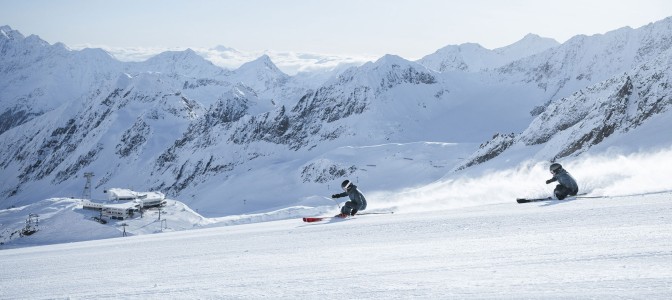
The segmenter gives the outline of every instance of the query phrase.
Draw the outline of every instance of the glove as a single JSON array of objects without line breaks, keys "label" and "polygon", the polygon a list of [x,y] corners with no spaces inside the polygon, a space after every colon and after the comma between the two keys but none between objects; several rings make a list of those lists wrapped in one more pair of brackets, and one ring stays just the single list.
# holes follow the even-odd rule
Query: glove
[{"label": "glove", "polygon": [[552,181],[552,179],[548,179],[550,180],[546,180],[546,184],[550,184]]},{"label": "glove", "polygon": [[339,198],[338,194],[334,194],[330,197],[333,198]]}]

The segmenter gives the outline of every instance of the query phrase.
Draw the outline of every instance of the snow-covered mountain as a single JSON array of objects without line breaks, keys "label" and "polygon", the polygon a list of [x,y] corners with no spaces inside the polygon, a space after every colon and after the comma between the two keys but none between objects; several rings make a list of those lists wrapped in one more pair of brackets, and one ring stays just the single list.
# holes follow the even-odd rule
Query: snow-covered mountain
[{"label": "snow-covered mountain", "polygon": [[266,90],[281,86],[289,80],[289,76],[285,74],[274,65],[269,56],[265,55],[256,60],[243,64],[240,68],[235,71],[236,75],[240,76],[242,82],[248,82],[254,90],[265,92]]},{"label": "snow-covered mountain", "polygon": [[[2,29],[2,72],[7,75],[2,85],[3,170],[3,194],[10,197],[17,194],[21,186],[43,180],[45,185],[57,185],[72,180],[83,168],[97,165],[98,187],[109,181],[113,174],[123,173],[132,174],[155,159],[185,132],[191,121],[204,116],[221,113],[220,117],[234,119],[243,115],[267,111],[275,106],[269,101],[260,101],[254,88],[262,92],[282,89],[278,85],[284,82],[268,82],[248,81],[253,87],[245,85],[246,72],[233,73],[215,66],[190,50],[164,53],[147,61],[138,63],[120,63],[99,50],[71,51],[61,45],[49,45],[35,36],[27,38],[5,25]],[[271,76],[279,76],[276,68],[270,68]],[[296,93],[297,87],[293,87],[290,93]],[[260,69],[258,74],[263,74],[265,69]]]},{"label": "snow-covered mountain", "polygon": [[[602,35],[578,36],[562,44],[530,34],[511,46],[489,51],[477,45],[449,46],[416,62],[391,55],[340,72],[325,80],[314,81],[304,76],[288,76],[280,71],[266,55],[230,71],[219,68],[190,50],[163,53],[144,62],[119,62],[100,50],[72,51],[60,44],[50,45],[35,36],[26,37],[7,26],[1,27],[0,44],[0,114],[2,118],[0,136],[0,200],[4,206],[25,205],[44,198],[81,195],[84,172],[94,172],[94,197],[111,186],[161,191],[208,216],[261,212],[300,205],[316,206],[334,203],[317,195],[331,195],[345,177],[354,178],[367,192],[400,191],[406,188],[425,185],[445,176],[456,176],[503,161],[513,165],[527,159],[548,160],[566,158],[603,150],[606,145],[617,146],[629,137],[650,134],[649,126],[668,124],[670,48],[672,17],[637,29],[624,28]],[[656,133],[647,146],[658,147],[669,144],[669,137]],[[517,156],[512,151],[520,147],[527,149]],[[497,133],[496,139],[477,147]]]},{"label": "snow-covered mountain", "polygon": [[660,21],[635,29],[626,27],[605,33],[591,36],[580,35],[576,36],[559,46],[551,48],[546,51],[514,61],[496,70],[497,75],[514,81],[523,82],[534,84],[545,92],[549,101],[564,97],[578,90],[597,83],[632,69],[643,63],[653,60],[663,52],[672,47],[672,16]]},{"label": "snow-covered mountain", "polygon": [[0,134],[11,128],[24,123],[34,118],[69,102],[81,102],[90,95],[98,93],[101,86],[105,82],[115,79],[121,69],[121,64],[103,51],[98,49],[88,49],[80,51],[71,51],[62,44],[50,45],[35,35],[24,37],[20,32],[13,30],[8,26],[1,26],[0,31],[0,77]]},{"label": "snow-covered mountain", "polygon": [[[292,76],[299,75],[313,76],[317,73],[333,73],[348,67],[361,65],[379,57],[367,56],[335,55],[331,54],[293,52],[281,52],[268,50],[260,51],[243,51],[229,47],[220,45],[215,47],[205,48],[194,47],[190,49],[207,60],[218,66],[228,70],[234,70],[239,68],[244,64],[264,56],[269,56],[276,66],[285,73]],[[83,45],[68,45],[75,50],[80,50],[88,48],[101,48],[117,59],[124,62],[141,62],[164,52],[180,52],[187,49],[182,48],[140,47],[119,47]]]},{"label": "snow-covered mountain", "polygon": [[[642,64],[629,71],[578,91],[567,97],[551,102],[543,113],[533,120],[527,129],[518,135],[497,135],[490,141],[482,145],[480,150],[469,159],[462,168],[485,162],[495,158],[505,151],[529,151],[533,146],[536,159],[554,161],[586,152],[597,146],[604,148],[604,144],[636,149],[646,149],[670,145],[672,140],[662,132],[672,128],[672,99],[669,88],[672,87],[672,49],[668,49],[652,60]],[[637,135],[637,144],[628,141],[631,135]]]},{"label": "snow-covered mountain", "polygon": [[161,73],[169,75],[176,75],[194,78],[215,78],[228,75],[229,71],[216,66],[197,54],[191,48],[184,51],[167,51],[150,58],[142,62],[131,64],[132,69],[142,72],[148,71]]},{"label": "snow-covered mountain", "polygon": [[507,64],[519,59],[539,53],[559,45],[558,41],[548,38],[544,38],[534,34],[528,34],[524,38],[517,42],[508,46],[491,50],[485,48],[476,43],[467,43],[459,45],[450,45],[440,49],[434,53],[426,56],[417,61],[419,63],[429,68],[440,72],[451,71],[477,72],[499,67]]}]

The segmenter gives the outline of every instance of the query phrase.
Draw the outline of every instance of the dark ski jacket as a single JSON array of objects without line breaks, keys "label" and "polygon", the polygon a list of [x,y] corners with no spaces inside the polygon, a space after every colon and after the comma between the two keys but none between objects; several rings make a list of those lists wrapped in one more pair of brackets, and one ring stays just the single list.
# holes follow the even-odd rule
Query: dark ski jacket
[{"label": "dark ski jacket", "polygon": [[358,210],[365,210],[367,206],[367,204],[366,200],[364,196],[358,189],[356,185],[352,184],[351,185],[347,191],[342,193],[333,195],[332,197],[334,198],[338,198],[348,196],[350,200],[351,201],[357,206],[353,207]]},{"label": "dark ski jacket", "polygon": [[565,170],[564,169],[560,169],[548,182],[552,182],[557,181],[562,185],[567,188],[571,190],[573,192],[569,195],[576,195],[578,192],[578,187],[577,183],[573,177]]}]

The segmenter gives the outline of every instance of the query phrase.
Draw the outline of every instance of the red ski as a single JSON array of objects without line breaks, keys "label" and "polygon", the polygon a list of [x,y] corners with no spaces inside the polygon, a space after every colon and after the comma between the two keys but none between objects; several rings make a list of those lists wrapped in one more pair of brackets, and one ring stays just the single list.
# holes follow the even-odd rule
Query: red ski
[{"label": "red ski", "polygon": [[304,217],[303,220],[305,222],[317,222],[322,221],[328,218],[332,218],[330,217]]},{"label": "red ski", "polygon": [[343,219],[347,218],[347,216],[343,216],[343,217],[336,215],[338,216],[330,217],[304,217],[303,220],[305,222],[317,222],[332,219],[336,218],[337,219]]},{"label": "red ski", "polygon": [[[305,222],[318,222],[333,219],[345,219],[349,217],[350,216],[344,216],[336,215],[338,216],[328,217],[304,217],[303,220]],[[357,214],[355,215],[358,216],[364,215],[381,214],[392,214],[395,212],[391,211],[385,211],[381,212],[365,212]]]}]

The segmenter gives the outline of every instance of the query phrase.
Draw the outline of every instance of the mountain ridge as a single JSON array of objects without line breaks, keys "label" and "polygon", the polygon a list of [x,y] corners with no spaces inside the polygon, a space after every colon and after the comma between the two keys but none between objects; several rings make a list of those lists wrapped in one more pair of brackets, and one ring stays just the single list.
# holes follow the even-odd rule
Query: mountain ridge
[{"label": "mountain ridge", "polygon": [[[97,190],[133,183],[135,189],[160,190],[200,209],[229,213],[242,213],[291,206],[324,192],[324,184],[336,186],[344,176],[358,178],[374,190],[427,184],[472,160],[474,167],[489,160],[473,158],[496,155],[474,146],[498,132],[505,132],[487,147],[506,150],[519,145],[516,140],[525,129],[560,106],[565,111],[579,108],[560,104],[583,101],[573,94],[613,78],[620,78],[618,73],[647,74],[645,70],[630,72],[642,64],[653,70],[657,66],[646,64],[668,54],[672,17],[638,29],[614,31],[602,36],[576,37],[567,42],[524,57],[499,68],[438,71],[418,61],[414,62],[389,54],[377,60],[345,70],[316,86],[280,72],[267,55],[231,72],[216,66],[189,50],[169,52],[144,62],[122,63],[97,50],[71,51],[58,46],[31,43],[18,45],[0,39],[0,71],[4,70],[12,84],[1,85],[0,164],[3,180],[0,195],[7,206],[60,193],[77,193],[82,187],[82,171],[94,171],[97,175],[94,185]],[[668,91],[666,70],[648,81],[630,79],[633,93],[613,99],[624,101],[639,94],[638,86],[650,88],[649,98]],[[559,157],[563,159],[591,151],[591,147],[625,132],[607,129],[593,136],[579,135],[590,142],[575,145],[580,149]],[[423,171],[407,182],[394,184],[384,181],[385,172],[396,172],[394,166]],[[654,102],[632,100],[643,105],[638,122],[644,123],[665,111]],[[617,96],[627,81],[615,79],[602,90]],[[543,143],[543,125],[523,135]],[[530,34],[518,46],[541,41],[545,48],[553,43]],[[616,107],[594,112],[607,115],[619,112]],[[462,47],[475,49],[472,54],[484,51],[474,44]],[[607,52],[605,61],[592,59]],[[546,151],[537,158],[553,159]],[[592,102],[602,95],[596,92],[590,95]],[[14,51],[32,45],[28,52]],[[3,36],[17,35],[3,31]],[[538,107],[536,115],[528,113]]]},{"label": "mountain ridge", "polygon": [[556,41],[549,38],[543,38],[534,34],[527,34],[524,38],[510,45],[492,50],[487,49],[476,43],[466,43],[459,45],[450,45],[440,49],[434,53],[426,56],[416,62],[440,72],[451,71],[476,72],[482,71],[503,66],[518,59],[542,52],[549,49],[561,45]]}]

